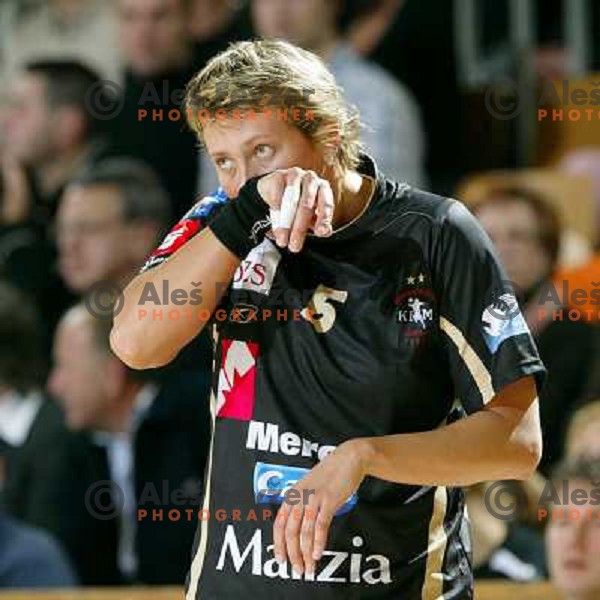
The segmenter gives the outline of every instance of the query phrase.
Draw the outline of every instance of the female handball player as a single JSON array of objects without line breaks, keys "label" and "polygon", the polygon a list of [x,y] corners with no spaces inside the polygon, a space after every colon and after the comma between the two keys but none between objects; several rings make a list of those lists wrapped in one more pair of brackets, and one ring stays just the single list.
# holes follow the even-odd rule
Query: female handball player
[{"label": "female handball player", "polygon": [[[214,333],[214,368],[211,400],[212,436],[198,527],[187,584],[187,600],[218,600],[248,597],[329,600],[473,598],[468,524],[461,487],[485,480],[526,479],[534,470],[542,452],[536,390],[546,372],[489,239],[463,204],[386,178],[359,143],[359,116],[346,103],[331,73],[317,56],[282,41],[239,42],[212,59],[187,87],[187,117],[214,163],[222,188],[193,207],[173,229],[124,292],[125,305],[116,317],[110,341],[116,354],[132,368],[165,366],[207,325]],[[181,318],[150,321],[138,319],[138,301],[146,284],[166,281],[180,295],[162,312],[179,311]]]}]

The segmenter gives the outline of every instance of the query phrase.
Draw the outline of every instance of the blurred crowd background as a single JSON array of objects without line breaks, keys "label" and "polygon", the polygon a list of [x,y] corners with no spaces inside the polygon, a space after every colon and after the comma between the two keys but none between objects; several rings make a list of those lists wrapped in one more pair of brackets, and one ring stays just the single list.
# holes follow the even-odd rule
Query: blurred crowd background
[{"label": "blurred crowd background", "polygon": [[[156,584],[183,584],[196,520],[169,521],[168,510],[181,507],[169,491],[181,491],[191,507],[200,494],[209,437],[208,390],[211,355],[208,340],[201,335],[169,367],[149,372],[131,371],[109,351],[110,321],[95,317],[89,294],[101,286],[125,286],[171,225],[201,196],[216,189],[215,172],[183,120],[168,116],[179,109],[187,80],[230,42],[255,37],[280,37],[320,54],[363,117],[365,145],[389,177],[463,200],[475,212],[496,246],[550,374],[540,400],[545,452],[537,476],[526,482],[507,482],[520,508],[506,521],[489,511],[490,482],[468,490],[468,506],[474,534],[475,576],[528,582],[551,578],[566,597],[582,600],[600,597],[600,520],[569,520],[539,516],[547,481],[569,481],[582,490],[599,485],[600,435],[600,253],[600,43],[600,3],[581,0],[5,0],[0,4],[0,587]],[[158,513],[139,519],[138,500]],[[110,513],[115,502],[121,508],[114,519]]]}]

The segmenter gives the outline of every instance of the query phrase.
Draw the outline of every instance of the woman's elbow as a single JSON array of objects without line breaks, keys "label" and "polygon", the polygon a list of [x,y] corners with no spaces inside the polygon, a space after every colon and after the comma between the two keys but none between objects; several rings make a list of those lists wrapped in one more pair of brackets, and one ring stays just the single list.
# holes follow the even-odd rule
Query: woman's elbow
[{"label": "woman's elbow", "polygon": [[543,447],[541,432],[538,427],[532,426],[526,435],[521,436],[516,443],[515,459],[513,463],[515,472],[512,478],[518,480],[527,480],[534,474],[541,460]]},{"label": "woman's elbow", "polygon": [[169,363],[171,359],[170,357],[162,357],[152,352],[148,352],[149,348],[147,342],[130,332],[125,328],[115,324],[112,329],[110,335],[110,345],[113,352],[124,364],[133,369],[137,370],[141,370],[161,367]]},{"label": "woman's elbow", "polygon": [[501,453],[506,471],[505,479],[525,480],[529,478],[535,471],[541,459],[542,453],[542,438],[539,409],[539,405],[535,383],[531,376],[518,381],[504,389],[488,406],[500,419],[497,423],[502,423],[501,428],[502,449]]}]

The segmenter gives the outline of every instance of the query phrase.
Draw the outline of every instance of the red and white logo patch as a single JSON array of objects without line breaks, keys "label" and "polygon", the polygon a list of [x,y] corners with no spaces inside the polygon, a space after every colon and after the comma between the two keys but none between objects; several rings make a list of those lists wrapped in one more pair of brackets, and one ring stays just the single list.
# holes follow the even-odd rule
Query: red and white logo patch
[{"label": "red and white logo patch", "polygon": [[257,360],[259,355],[259,344],[255,342],[249,342],[237,340],[223,339],[222,345],[221,368],[219,374],[217,394],[217,416],[219,417],[250,421],[253,415],[255,400],[255,388]]},{"label": "red and white logo patch", "polygon": [[166,236],[159,247],[152,253],[151,257],[167,255],[169,256],[175,252],[195,235],[200,229],[201,225],[201,221],[197,219],[184,219],[175,225],[171,231]]}]

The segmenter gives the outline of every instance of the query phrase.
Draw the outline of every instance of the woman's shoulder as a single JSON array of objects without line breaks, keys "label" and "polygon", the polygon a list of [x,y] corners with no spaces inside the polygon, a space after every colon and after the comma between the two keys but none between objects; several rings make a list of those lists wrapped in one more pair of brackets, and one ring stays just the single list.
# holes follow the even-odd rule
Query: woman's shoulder
[{"label": "woman's shoulder", "polygon": [[437,194],[401,181],[396,181],[384,177],[382,184],[383,189],[381,195],[382,203],[389,211],[402,214],[417,213],[433,221],[443,220],[444,218],[458,216],[463,210],[468,211],[461,202],[453,198]]},{"label": "woman's shoulder", "polygon": [[451,245],[481,250],[489,248],[489,242],[478,221],[463,202],[458,199],[441,195],[406,184],[386,179],[383,184],[384,189],[380,197],[380,212],[376,221],[381,225],[379,231],[395,232],[397,237],[409,237],[420,240],[430,248],[432,242],[439,242],[444,246]]}]

